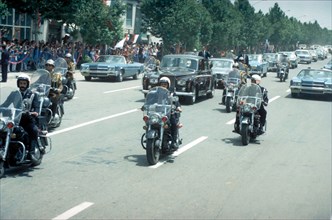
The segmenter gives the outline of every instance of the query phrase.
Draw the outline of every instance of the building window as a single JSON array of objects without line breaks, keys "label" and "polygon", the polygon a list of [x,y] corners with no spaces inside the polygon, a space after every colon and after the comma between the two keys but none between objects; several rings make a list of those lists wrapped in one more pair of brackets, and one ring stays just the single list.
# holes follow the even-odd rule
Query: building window
[{"label": "building window", "polygon": [[126,17],[126,27],[132,27],[133,13],[133,5],[131,4],[127,4]]}]

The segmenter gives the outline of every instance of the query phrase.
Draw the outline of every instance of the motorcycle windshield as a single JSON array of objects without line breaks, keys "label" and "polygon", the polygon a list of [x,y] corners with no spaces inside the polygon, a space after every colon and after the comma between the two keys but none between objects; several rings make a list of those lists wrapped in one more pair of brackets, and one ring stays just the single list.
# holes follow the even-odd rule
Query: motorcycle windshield
[{"label": "motorcycle windshield", "polygon": [[258,85],[254,84],[250,84],[252,85],[243,85],[240,90],[238,96],[238,101],[237,99],[238,105],[249,104],[256,106],[257,109],[259,109],[261,105],[262,99],[262,93],[261,89]]},{"label": "motorcycle windshield", "polygon": [[68,69],[68,65],[65,59],[60,57],[61,58],[57,58],[54,62],[55,62],[55,67],[54,72],[57,73],[61,73],[62,77],[63,76],[67,73]]},{"label": "motorcycle windshield", "polygon": [[23,109],[22,96],[18,90],[14,88],[6,87],[1,87],[0,90],[0,117],[1,121],[3,119],[12,121],[16,124],[19,124],[22,115]]},{"label": "motorcycle windshield", "polygon": [[235,70],[231,71],[228,74],[227,79],[226,83],[227,81],[227,84],[232,84],[239,85],[241,82],[241,76],[239,71],[233,71]]},{"label": "motorcycle windshield", "polygon": [[44,69],[38,69],[32,74],[31,78],[31,82],[30,87],[33,92],[37,92],[41,95],[48,96],[51,86],[51,77],[48,71]]},{"label": "motorcycle windshield", "polygon": [[165,115],[169,115],[171,111],[171,107],[172,103],[171,99],[169,95],[169,91],[166,89],[162,87],[154,87],[147,93],[144,105],[144,108],[149,112],[159,112],[164,114]]}]

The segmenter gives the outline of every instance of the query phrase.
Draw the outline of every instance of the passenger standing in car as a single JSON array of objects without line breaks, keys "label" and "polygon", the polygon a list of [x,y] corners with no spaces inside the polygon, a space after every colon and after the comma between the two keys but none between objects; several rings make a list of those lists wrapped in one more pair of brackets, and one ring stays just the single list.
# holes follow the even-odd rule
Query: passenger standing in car
[{"label": "passenger standing in car", "polygon": [[208,52],[207,47],[208,46],[204,46],[202,50],[203,51],[200,51],[198,55],[204,57],[205,59],[209,59],[211,56],[212,55]]}]

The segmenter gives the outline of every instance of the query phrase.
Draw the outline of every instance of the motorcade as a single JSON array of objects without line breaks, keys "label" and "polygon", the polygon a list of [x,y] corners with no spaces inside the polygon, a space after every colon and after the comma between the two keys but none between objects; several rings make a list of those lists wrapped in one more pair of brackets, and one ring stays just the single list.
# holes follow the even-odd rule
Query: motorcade
[{"label": "motorcade", "polygon": [[118,82],[122,82],[124,78],[131,77],[134,79],[138,79],[138,75],[143,72],[144,68],[144,64],[136,62],[128,62],[124,56],[118,55],[102,55],[94,62],[81,64],[80,71],[85,80],[89,81],[93,78],[110,79],[114,79]]},{"label": "motorcade", "polygon": [[170,90],[176,93],[176,95],[183,99],[186,103],[191,105],[195,103],[198,97],[206,96],[208,98],[213,98],[215,90],[215,78],[211,70],[210,65],[208,60],[200,56],[193,55],[179,54],[169,54],[171,55],[166,55],[162,58],[159,71],[157,73],[145,74],[142,79],[142,93],[147,94],[150,89],[154,87],[158,84],[159,78],[166,76],[171,80],[171,85]]},{"label": "motorcade", "polygon": [[219,89],[224,89],[225,87],[225,80],[227,77],[229,72],[232,71],[233,67],[234,61],[233,59],[223,58],[210,58],[209,60],[212,66],[211,71],[212,69],[212,74],[213,74],[215,78],[216,88]]},{"label": "motorcade", "polygon": [[307,69],[302,69],[296,76],[291,79],[290,84],[291,96],[294,97],[298,97],[303,94],[324,95],[332,96],[332,72],[331,70],[323,69],[317,69],[305,68]]},{"label": "motorcade", "polygon": [[249,70],[249,74],[252,75],[256,74],[262,77],[266,77],[267,75],[268,69],[268,65],[269,65],[267,61],[263,59],[263,54],[248,54],[247,57],[248,55],[250,69]]},{"label": "motorcade", "polygon": [[303,63],[310,64],[312,61],[312,56],[310,52],[308,51],[310,50],[306,50],[298,49],[300,50],[296,50],[295,53],[299,59],[299,63]]}]

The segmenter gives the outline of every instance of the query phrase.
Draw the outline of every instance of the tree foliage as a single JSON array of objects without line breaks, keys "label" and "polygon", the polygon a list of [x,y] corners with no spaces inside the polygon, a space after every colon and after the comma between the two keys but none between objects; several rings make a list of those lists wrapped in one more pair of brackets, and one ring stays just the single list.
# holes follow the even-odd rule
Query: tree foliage
[{"label": "tree foliage", "polygon": [[68,30],[74,33],[80,32],[83,39],[86,43],[92,43],[111,44],[123,36],[121,16],[124,12],[125,6],[123,5],[121,0],[113,0],[111,7],[105,5],[102,0],[59,0],[55,1],[35,0],[3,0],[10,8],[14,8],[20,12],[29,14],[32,18],[36,19],[38,18],[55,20],[62,24],[67,24]]},{"label": "tree foliage", "polygon": [[[283,50],[294,49],[298,43],[313,44],[332,44],[332,31],[322,27],[316,22],[301,22],[293,17],[287,17],[276,2],[266,15],[260,11],[256,12],[248,0],[147,0],[137,0],[142,13],[142,31],[147,30],[153,35],[162,39],[167,48],[174,45],[181,46],[188,50],[199,48],[203,45],[209,45],[210,50],[216,53],[220,50],[235,49],[246,49],[260,52],[266,39],[278,49]],[[67,25],[67,31],[74,33],[80,32],[85,42],[90,43],[113,44],[123,37],[122,22],[121,17],[124,13],[125,7],[123,0],[112,0],[111,7],[104,5],[102,0],[59,0],[55,1],[35,0],[0,0],[0,9],[2,17],[8,15],[8,8],[14,8],[21,13],[27,13],[33,18],[51,19]]]}]

